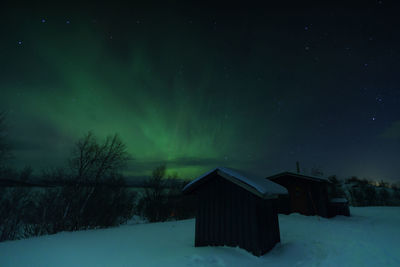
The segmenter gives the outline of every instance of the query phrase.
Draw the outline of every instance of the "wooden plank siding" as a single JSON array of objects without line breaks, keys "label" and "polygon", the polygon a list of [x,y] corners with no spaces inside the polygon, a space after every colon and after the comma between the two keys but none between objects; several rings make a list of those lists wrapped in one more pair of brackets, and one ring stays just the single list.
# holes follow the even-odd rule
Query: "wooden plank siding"
[{"label": "wooden plank siding", "polygon": [[263,199],[235,184],[217,175],[205,183],[199,186],[195,193],[198,197],[198,208],[196,217],[195,236],[195,246],[237,246],[259,256],[272,249],[275,244],[280,241],[277,211],[273,204],[271,199]]},{"label": "wooden plank siding", "polygon": [[285,210],[286,203],[284,203],[285,199],[283,198],[278,199],[278,205],[284,213],[298,212],[304,215],[318,215],[324,217],[329,217],[328,210],[328,198],[327,189],[328,183],[316,181],[305,179],[299,177],[291,176],[281,176],[273,179],[273,181],[283,186],[288,189],[289,195],[289,211],[287,212]]}]

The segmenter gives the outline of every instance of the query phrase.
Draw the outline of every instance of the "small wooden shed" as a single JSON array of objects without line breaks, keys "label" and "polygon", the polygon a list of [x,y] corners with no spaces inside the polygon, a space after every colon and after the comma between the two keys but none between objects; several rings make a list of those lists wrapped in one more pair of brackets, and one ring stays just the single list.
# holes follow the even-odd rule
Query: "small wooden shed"
[{"label": "small wooden shed", "polygon": [[277,204],[280,213],[288,213],[297,212],[304,215],[318,215],[322,217],[331,217],[329,210],[328,186],[331,182],[327,179],[323,178],[310,176],[289,172],[284,172],[266,178],[267,179],[285,187],[289,191],[289,196],[279,196]]},{"label": "small wooden shed", "polygon": [[237,246],[246,250],[257,256],[263,255],[272,248],[280,239],[279,225],[278,220],[277,211],[272,200],[277,198],[278,194],[287,194],[287,190],[283,187],[262,178],[251,177],[232,169],[218,167],[197,178],[185,186],[183,190],[184,194],[195,194],[197,197],[197,208],[195,228],[195,246]]}]

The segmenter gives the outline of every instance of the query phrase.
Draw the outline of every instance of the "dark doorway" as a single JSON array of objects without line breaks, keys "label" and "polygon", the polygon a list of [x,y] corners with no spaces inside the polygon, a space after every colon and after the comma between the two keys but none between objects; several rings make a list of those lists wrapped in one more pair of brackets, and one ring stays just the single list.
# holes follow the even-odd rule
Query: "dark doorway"
[{"label": "dark doorway", "polygon": [[304,188],[297,186],[294,189],[294,194],[291,194],[292,198],[292,208],[293,212],[297,212],[303,214],[308,214],[309,212],[307,208],[307,192]]}]

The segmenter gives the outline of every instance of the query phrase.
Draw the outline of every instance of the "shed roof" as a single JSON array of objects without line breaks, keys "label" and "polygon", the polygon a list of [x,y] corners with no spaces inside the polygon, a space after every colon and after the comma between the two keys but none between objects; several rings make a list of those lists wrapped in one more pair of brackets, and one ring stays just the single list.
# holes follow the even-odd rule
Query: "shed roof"
[{"label": "shed roof", "polygon": [[280,177],[289,176],[311,181],[318,182],[327,183],[331,183],[327,178],[323,177],[318,177],[306,175],[290,172],[284,172],[265,178],[273,181],[276,179]]},{"label": "shed roof", "polygon": [[202,175],[192,181],[183,188],[183,193],[189,193],[195,190],[197,186],[203,183],[211,177],[211,174],[216,173],[220,176],[238,185],[256,195],[263,198],[276,198],[278,194],[288,194],[287,189],[282,186],[260,177],[256,177],[253,175],[244,175],[234,170],[223,167],[217,167]]}]

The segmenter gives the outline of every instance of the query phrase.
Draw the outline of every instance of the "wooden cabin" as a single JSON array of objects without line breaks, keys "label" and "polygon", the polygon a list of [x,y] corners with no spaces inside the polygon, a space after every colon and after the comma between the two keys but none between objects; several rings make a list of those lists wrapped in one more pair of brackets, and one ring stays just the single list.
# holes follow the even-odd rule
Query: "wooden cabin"
[{"label": "wooden cabin", "polygon": [[276,199],[279,194],[287,194],[287,190],[283,187],[262,178],[251,177],[230,169],[220,167],[212,170],[194,180],[185,186],[183,190],[184,194],[195,194],[197,198],[197,208],[195,228],[195,246],[229,246],[242,248],[257,256],[263,255],[274,247],[276,243],[280,242],[280,235],[277,211],[272,200]]},{"label": "wooden cabin", "polygon": [[332,217],[329,210],[329,206],[328,187],[331,183],[328,179],[287,172],[283,172],[266,178],[284,187],[290,192],[288,196],[284,195],[279,197],[277,202],[278,210],[281,213],[289,214],[290,213],[297,212],[304,215],[318,215],[322,217]]}]

